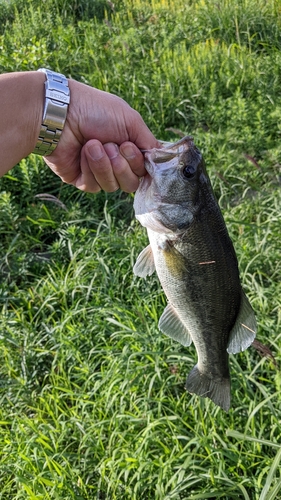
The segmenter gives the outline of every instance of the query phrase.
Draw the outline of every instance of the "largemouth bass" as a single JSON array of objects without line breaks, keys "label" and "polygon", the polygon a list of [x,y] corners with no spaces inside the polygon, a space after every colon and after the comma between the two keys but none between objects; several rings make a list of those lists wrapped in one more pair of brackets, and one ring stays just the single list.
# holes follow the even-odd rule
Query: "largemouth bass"
[{"label": "largemouth bass", "polygon": [[191,393],[210,398],[214,403],[227,411],[230,407],[231,392],[230,387],[229,353],[237,353],[244,350],[251,345],[255,338],[256,322],[252,308],[241,287],[237,258],[222,215],[211,186],[201,153],[194,144],[192,137],[185,137],[179,141],[162,149],[153,149],[145,153],[145,166],[147,173],[142,179],[135,195],[134,206],[136,217],[147,230],[150,243],[139,255],[133,270],[137,276],[146,277],[156,271],[168,301],[167,305],[159,321],[159,330],[185,346],[189,346],[193,342],[197,351],[198,361],[187,378],[186,389]]}]

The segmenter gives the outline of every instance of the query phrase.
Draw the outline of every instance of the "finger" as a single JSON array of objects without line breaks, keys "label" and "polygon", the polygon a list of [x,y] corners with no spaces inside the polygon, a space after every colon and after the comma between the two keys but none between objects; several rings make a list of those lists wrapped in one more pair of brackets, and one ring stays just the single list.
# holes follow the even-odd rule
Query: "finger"
[{"label": "finger", "polygon": [[96,140],[89,140],[84,146],[85,156],[88,166],[92,173],[96,181],[103,190],[109,192],[113,192],[119,189],[119,185],[114,175],[111,163],[111,161],[106,153],[104,148],[100,142]]},{"label": "finger", "polygon": [[[124,156],[121,155],[119,149],[117,145],[113,143],[104,144],[104,149],[110,160],[114,175],[121,189],[126,192],[132,192],[136,191],[139,185],[139,179],[137,175],[133,172],[130,165]],[[139,156],[142,156],[141,152]]]},{"label": "finger", "polygon": [[120,145],[120,152],[124,158],[125,158],[129,165],[132,171],[139,177],[141,177],[145,175],[146,171],[144,167],[144,157],[143,155],[137,147],[133,143],[129,142],[125,142]]},{"label": "finger", "polygon": [[81,151],[81,155],[80,168],[81,168],[80,173],[76,179],[72,183],[75,187],[83,191],[93,193],[97,193],[102,189],[96,180],[88,164],[88,161],[86,156],[85,147],[83,147]]}]

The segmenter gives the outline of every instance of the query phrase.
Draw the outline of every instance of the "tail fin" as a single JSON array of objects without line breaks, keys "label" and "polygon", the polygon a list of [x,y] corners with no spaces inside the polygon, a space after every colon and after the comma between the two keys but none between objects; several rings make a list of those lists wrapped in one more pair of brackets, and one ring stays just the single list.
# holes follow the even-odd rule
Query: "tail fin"
[{"label": "tail fin", "polygon": [[203,373],[201,373],[197,364],[192,370],[188,376],[186,384],[186,388],[190,393],[194,393],[202,397],[207,397],[211,399],[216,405],[220,406],[223,410],[228,411],[230,407],[230,400],[231,396],[230,387],[230,378],[212,379]]}]

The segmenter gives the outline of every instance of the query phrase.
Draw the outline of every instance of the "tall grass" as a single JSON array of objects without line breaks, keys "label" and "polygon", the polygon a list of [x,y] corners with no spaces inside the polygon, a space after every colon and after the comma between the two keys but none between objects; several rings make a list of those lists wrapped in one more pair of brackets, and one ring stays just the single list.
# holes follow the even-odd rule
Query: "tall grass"
[{"label": "tall grass", "polygon": [[[232,408],[227,415],[209,401],[185,393],[185,378],[195,362],[195,348],[184,348],[158,332],[157,323],[166,302],[155,276],[143,281],[132,276],[132,267],[140,250],[148,243],[145,234],[133,217],[132,194],[89,195],[62,184],[38,157],[30,155],[1,180],[0,201],[1,248],[0,321],[0,500],[79,499],[119,500],[218,499],[272,500],[280,498],[281,382],[279,370],[251,349],[231,358]],[[47,66],[79,80],[120,95],[139,111],[155,134],[166,141],[179,138],[170,128],[193,135],[204,155],[210,176],[237,252],[243,285],[255,310],[259,324],[258,338],[271,347],[280,365],[281,329],[280,246],[281,82],[281,0],[206,1],[136,0],[66,2],[62,0],[0,1],[0,6],[0,71],[29,70]]]}]

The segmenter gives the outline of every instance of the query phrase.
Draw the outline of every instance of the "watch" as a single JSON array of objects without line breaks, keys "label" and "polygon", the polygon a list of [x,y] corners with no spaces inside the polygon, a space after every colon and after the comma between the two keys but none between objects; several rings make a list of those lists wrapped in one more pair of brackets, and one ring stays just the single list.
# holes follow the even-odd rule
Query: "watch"
[{"label": "watch", "polygon": [[42,124],[36,146],[32,153],[46,156],[52,153],[58,144],[66,119],[68,107],[70,100],[70,92],[67,78],[63,75],[52,71],[48,69],[43,68],[38,70],[45,73],[46,77],[45,86],[45,100]]}]

